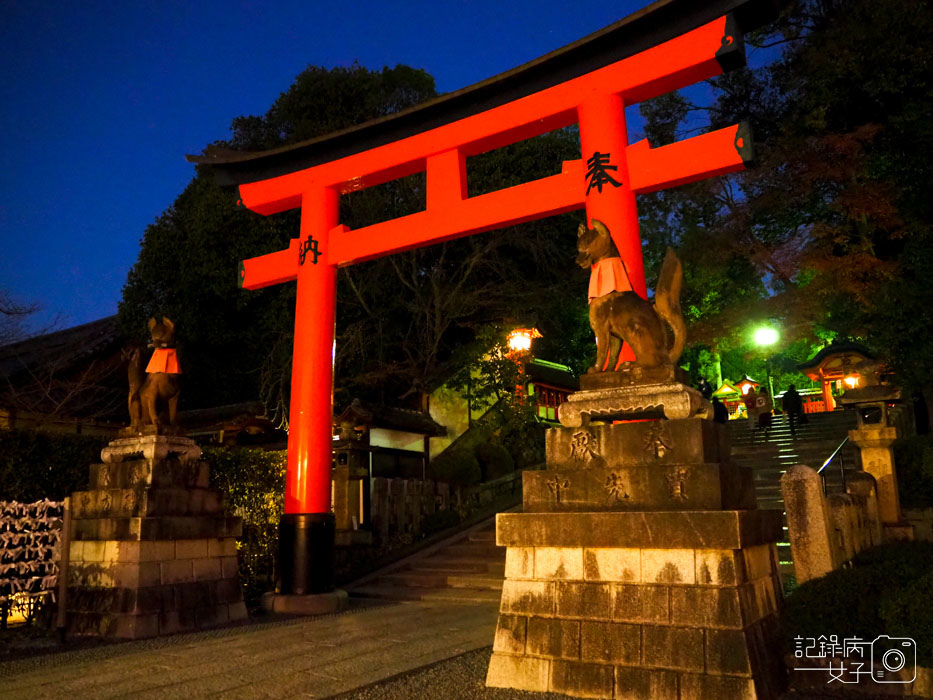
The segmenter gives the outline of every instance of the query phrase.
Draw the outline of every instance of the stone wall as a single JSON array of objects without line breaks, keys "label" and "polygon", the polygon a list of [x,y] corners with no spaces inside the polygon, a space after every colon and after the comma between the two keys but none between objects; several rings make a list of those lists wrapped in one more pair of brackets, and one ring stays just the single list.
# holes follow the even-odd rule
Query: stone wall
[{"label": "stone wall", "polygon": [[880,544],[882,540],[882,532],[875,479],[866,472],[855,472],[847,477],[847,493],[825,496],[822,477],[813,469],[805,465],[798,465],[786,471],[781,481],[797,583],[823,576],[847,562],[859,552]]},{"label": "stone wall", "polygon": [[422,533],[426,519],[440,511],[455,510],[462,517],[518,492],[521,487],[521,472],[516,472],[496,480],[471,486],[459,486],[431,480],[412,480],[376,477],[372,479],[371,504],[371,521],[376,540],[383,543],[397,535],[411,535],[416,537]]}]

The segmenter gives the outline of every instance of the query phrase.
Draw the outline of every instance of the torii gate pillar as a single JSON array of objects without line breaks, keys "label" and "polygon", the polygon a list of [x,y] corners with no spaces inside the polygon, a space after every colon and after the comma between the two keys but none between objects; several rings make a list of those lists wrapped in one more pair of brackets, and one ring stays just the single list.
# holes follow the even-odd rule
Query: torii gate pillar
[{"label": "torii gate pillar", "polygon": [[328,261],[329,231],[337,225],[339,198],[337,190],[318,186],[302,195],[300,240],[311,244],[299,258],[290,410],[285,499],[285,513],[280,526],[281,593],[299,595],[325,593],[333,590],[335,517],[330,508],[332,450],[329,427],[332,421],[333,379],[333,351],[335,339],[336,267]]},{"label": "torii gate pillar", "polygon": [[[626,154],[628,145],[624,102],[618,94],[594,94],[578,106],[580,142],[584,164],[597,153],[607,157],[610,165],[618,169],[611,172],[618,185],[608,183],[599,188],[590,185],[585,198],[586,216],[591,227],[593,218],[603,222],[609,229],[629,273],[634,291],[646,298],[647,293],[635,193],[632,189]],[[626,344],[624,362],[636,359]]]}]

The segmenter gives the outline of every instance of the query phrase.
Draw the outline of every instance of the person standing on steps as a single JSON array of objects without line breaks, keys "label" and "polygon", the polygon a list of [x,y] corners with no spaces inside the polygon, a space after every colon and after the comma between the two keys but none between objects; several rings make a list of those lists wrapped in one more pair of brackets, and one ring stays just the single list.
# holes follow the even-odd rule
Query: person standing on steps
[{"label": "person standing on steps", "polygon": [[750,427],[749,431],[751,434],[754,442],[754,438],[757,426],[757,412],[756,405],[757,393],[753,387],[749,387],[747,393],[742,397]]},{"label": "person standing on steps", "polygon": [[796,435],[796,425],[799,420],[801,424],[805,422],[805,417],[803,413],[803,404],[801,396],[796,389],[792,383],[784,394],[782,400],[782,407],[788,418],[790,429],[792,435]]},{"label": "person standing on steps", "polygon": [[769,440],[769,435],[772,423],[772,415],[773,403],[766,388],[762,388],[758,393],[755,399],[755,408],[757,415],[757,428],[764,431],[765,441]]},{"label": "person standing on steps", "polygon": [[713,411],[713,421],[725,425],[728,420],[728,410],[724,404],[720,401],[718,397],[713,397],[712,401]]}]

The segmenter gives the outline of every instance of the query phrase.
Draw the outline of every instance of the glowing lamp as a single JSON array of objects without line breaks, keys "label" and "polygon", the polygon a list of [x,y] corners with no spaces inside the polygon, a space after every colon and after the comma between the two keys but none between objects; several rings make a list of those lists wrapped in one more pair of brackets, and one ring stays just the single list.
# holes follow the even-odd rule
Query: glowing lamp
[{"label": "glowing lamp", "polygon": [[859,382],[859,377],[856,375],[851,375],[844,378],[844,382],[848,387],[853,389],[857,387]]},{"label": "glowing lamp", "polygon": [[754,342],[760,346],[768,346],[777,342],[779,335],[775,329],[768,327],[760,327],[754,333]]},{"label": "glowing lamp", "polygon": [[539,331],[535,328],[522,328],[511,331],[508,335],[507,341],[510,351],[517,353],[530,351],[533,339],[542,337]]}]

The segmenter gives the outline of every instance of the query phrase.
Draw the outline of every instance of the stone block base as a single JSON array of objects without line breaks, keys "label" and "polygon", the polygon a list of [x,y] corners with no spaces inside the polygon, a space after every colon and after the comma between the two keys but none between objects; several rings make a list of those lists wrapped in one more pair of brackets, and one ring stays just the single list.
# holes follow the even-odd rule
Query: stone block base
[{"label": "stone block base", "polygon": [[239,580],[236,541],[241,531],[241,519],[223,516],[221,493],[209,487],[209,466],[198,460],[201,451],[192,440],[178,436],[148,435],[115,440],[102,450],[103,463],[90,466],[89,489],[72,495],[72,538],[69,548],[67,608],[69,634],[132,638],[142,638],[218,625],[248,617]]},{"label": "stone block base", "polygon": [[486,685],[600,698],[698,698],[770,700],[778,697],[783,687],[783,664],[776,651],[779,647],[778,616],[782,600],[775,543],[780,532],[780,516],[764,511],[709,511],[705,512],[525,513],[498,516],[497,541],[508,546],[500,613]]},{"label": "stone block base", "polygon": [[524,512],[583,512],[629,510],[718,510],[756,507],[752,469],[719,463],[686,465],[669,463],[626,467],[600,467],[581,469],[564,469],[552,468],[542,471],[527,471],[522,474]]},{"label": "stone block base", "polygon": [[272,593],[267,593],[262,596],[261,603],[264,610],[271,612],[299,615],[319,615],[330,614],[344,610],[348,607],[348,595],[344,590],[337,589],[328,593],[301,595],[287,595]]},{"label": "stone block base", "polygon": [[71,541],[68,577],[68,633],[75,636],[102,636],[124,638],[140,638],[204,628],[246,618],[247,614],[239,580],[235,540],[230,537],[191,540],[137,541]]},{"label": "stone block base", "polygon": [[916,539],[915,529],[913,525],[907,522],[900,523],[882,523],[882,542],[913,541]]}]

